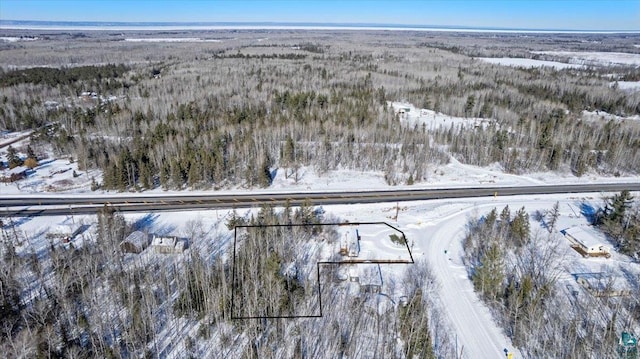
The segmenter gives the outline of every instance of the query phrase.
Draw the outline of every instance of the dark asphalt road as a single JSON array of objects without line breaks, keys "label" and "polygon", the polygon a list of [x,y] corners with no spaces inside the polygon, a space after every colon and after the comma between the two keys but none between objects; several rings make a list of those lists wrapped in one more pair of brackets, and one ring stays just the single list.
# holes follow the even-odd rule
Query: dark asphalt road
[{"label": "dark asphalt road", "polygon": [[532,195],[567,193],[616,192],[623,190],[640,191],[640,182],[634,183],[581,184],[563,185],[547,185],[504,187],[483,187],[370,191],[281,193],[264,193],[218,194],[214,192],[210,194],[171,194],[149,195],[144,194],[95,196],[77,195],[3,196],[0,200],[0,216],[54,215],[79,214],[90,214],[107,205],[120,212],[132,212],[182,210],[255,207],[264,204],[279,206],[283,205],[288,201],[293,207],[308,201],[314,205],[347,204],[409,201],[454,198],[465,198],[495,196]]}]

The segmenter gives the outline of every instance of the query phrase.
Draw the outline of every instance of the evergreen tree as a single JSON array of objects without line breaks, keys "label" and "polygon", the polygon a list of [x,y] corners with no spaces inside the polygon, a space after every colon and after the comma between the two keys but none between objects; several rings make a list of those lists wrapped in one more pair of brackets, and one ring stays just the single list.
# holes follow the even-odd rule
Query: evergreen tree
[{"label": "evergreen tree", "polygon": [[528,239],[530,231],[529,214],[525,211],[525,207],[523,207],[517,211],[513,220],[510,225],[510,233],[512,238],[515,242],[517,246],[521,246],[526,243]]},{"label": "evergreen tree", "polygon": [[504,263],[503,254],[498,245],[495,242],[490,245],[488,249],[481,258],[481,262],[480,266],[476,267],[475,271],[472,276],[472,280],[474,287],[488,299],[492,301],[496,300],[502,291],[502,284],[504,280]]},{"label": "evergreen tree", "polygon": [[16,149],[10,145],[7,149],[7,158],[10,170],[23,164],[23,162],[18,155]]},{"label": "evergreen tree", "polygon": [[559,202],[557,201],[554,205],[552,209],[552,210],[547,213],[547,229],[548,229],[550,233],[555,229],[558,218],[560,214],[559,211]]}]

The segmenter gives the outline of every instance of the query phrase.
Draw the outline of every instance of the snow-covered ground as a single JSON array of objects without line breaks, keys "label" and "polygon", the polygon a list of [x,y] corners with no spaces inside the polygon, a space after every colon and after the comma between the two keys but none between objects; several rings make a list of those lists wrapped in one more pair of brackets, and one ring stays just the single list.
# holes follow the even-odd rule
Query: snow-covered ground
[{"label": "snow-covered ground", "polygon": [[215,39],[192,38],[125,38],[124,41],[131,42],[172,42],[170,43],[177,42],[221,42],[221,40]]},{"label": "snow-covered ground", "polygon": [[558,70],[562,69],[571,68],[582,68],[585,66],[578,64],[572,64],[554,61],[548,61],[532,59],[522,58],[510,58],[506,57],[500,58],[490,58],[478,57],[479,60],[490,63],[495,64],[507,66],[526,68],[545,67],[550,67]]},{"label": "snow-covered ground", "polygon": [[[599,195],[592,194],[582,197],[573,194],[440,200],[394,204],[384,203],[379,204],[324,206],[325,216],[351,222],[388,222],[405,233],[414,261],[428,261],[437,281],[434,285],[445,311],[448,324],[457,335],[459,348],[463,348],[463,358],[502,357],[505,349],[515,354],[515,358],[522,357],[494,322],[488,309],[474,291],[463,263],[461,241],[469,218],[487,213],[494,207],[502,208],[507,204],[513,208],[524,206],[531,213],[550,209],[557,200],[561,205],[561,215],[557,225],[559,229],[577,226],[589,227],[580,207],[583,201],[599,205]],[[498,185],[518,185],[552,183],[619,182],[637,182],[637,178],[605,178],[587,175],[582,177],[550,173],[531,174],[524,176],[505,174],[498,164],[485,168],[461,164],[453,158],[449,164],[435,167],[433,176],[417,187],[435,187]],[[45,160],[24,180],[11,184],[0,184],[0,195],[62,191],[68,193],[90,192],[91,175],[100,180],[98,172],[88,173],[78,170],[77,163],[64,159]],[[341,170],[319,175],[313,168],[301,167],[296,181],[293,176],[286,178],[284,169],[277,170],[272,186],[264,191],[309,191],[390,188],[385,184],[383,174]],[[191,226],[198,221],[209,235],[227,231],[225,225],[230,212],[225,210],[124,214],[126,220],[151,233],[187,237]],[[68,216],[15,218],[8,224],[24,235],[25,241],[17,244],[18,250],[39,253],[53,241],[46,235],[62,228],[83,226],[82,232],[73,239],[74,246],[81,246],[85,239],[95,238],[95,216]],[[601,271],[603,267],[622,263],[640,274],[640,269],[625,257],[615,253],[611,259],[584,259],[577,252],[569,251],[566,271],[562,278],[563,282],[577,288],[571,274],[576,272]],[[364,233],[363,258],[380,259],[407,259],[407,252],[389,239],[390,231],[381,231],[382,242],[376,242],[375,233]],[[407,265],[380,265],[383,293],[399,304],[407,293],[401,282]],[[394,109],[409,108],[401,121],[431,121],[472,126],[478,119],[459,118],[416,109],[408,104],[393,103]],[[224,255],[228,243],[217,243],[214,248],[208,245],[201,248],[210,256],[214,252]],[[16,142],[15,148],[25,148],[28,140]],[[6,161],[6,148],[0,151],[1,160]],[[223,192],[239,192],[248,190],[237,188]],[[53,245],[63,245],[60,238],[56,238]],[[238,214],[243,215],[257,210],[243,210]],[[146,256],[147,260],[154,260],[154,256]],[[163,192],[158,188],[150,193]],[[197,245],[188,250],[199,250]]]},{"label": "snow-covered ground", "polygon": [[611,82],[610,85],[611,86],[617,85],[619,89],[623,90],[636,91],[640,91],[640,81],[618,81],[614,82]]},{"label": "snow-covered ground", "polygon": [[[628,116],[619,116],[608,113],[604,111],[588,111],[584,110],[582,114],[581,118],[585,120],[594,121],[612,121],[610,120],[619,121],[640,121],[640,115]],[[640,86],[637,88],[640,89]]]},{"label": "snow-covered ground", "polygon": [[[545,67],[550,67],[559,70],[569,68],[583,68],[586,66],[602,66],[621,65],[640,66],[640,54],[615,52],[581,52],[559,51],[532,51],[531,54],[548,55],[566,58],[568,63],[556,61],[540,60],[524,58],[511,58],[507,57],[499,58],[493,58],[479,57],[476,59],[489,63],[507,66],[526,68]],[[632,86],[633,82],[627,86]]]},{"label": "snow-covered ground", "polygon": [[611,65],[623,65],[640,66],[640,54],[616,52],[583,52],[561,51],[531,51],[535,54],[549,55],[567,58],[571,64],[586,65],[608,66]]},{"label": "snow-covered ground", "polygon": [[483,126],[484,127],[495,121],[491,119],[469,117],[469,118],[453,116],[434,111],[430,109],[426,109],[418,108],[411,103],[403,102],[388,102],[396,114],[401,122],[412,128],[416,126],[420,128],[424,125],[426,129],[447,128],[452,126],[457,127],[461,126],[467,128]]},{"label": "snow-covered ground", "polygon": [[29,41],[34,41],[40,39],[37,37],[0,37],[0,42],[10,42]]}]

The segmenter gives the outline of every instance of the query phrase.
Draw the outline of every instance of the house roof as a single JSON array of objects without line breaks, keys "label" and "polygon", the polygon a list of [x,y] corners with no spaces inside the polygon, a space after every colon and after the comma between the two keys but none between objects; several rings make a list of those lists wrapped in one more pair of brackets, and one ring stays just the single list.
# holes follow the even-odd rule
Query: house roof
[{"label": "house roof", "polygon": [[9,175],[20,174],[28,170],[28,168],[23,166],[18,166],[14,168],[9,170],[7,173]]},{"label": "house roof", "polygon": [[171,247],[175,246],[177,241],[175,237],[170,237],[154,236],[152,241],[152,245],[157,246],[171,246]]},{"label": "house roof", "polygon": [[135,246],[140,247],[146,246],[148,242],[148,235],[140,231],[134,231],[128,236],[127,236],[123,242],[128,242],[135,245]]},{"label": "house roof", "polygon": [[600,245],[606,244],[604,236],[591,227],[580,226],[576,226],[565,229],[560,232],[565,235],[569,235],[581,243],[586,247],[596,247]]}]

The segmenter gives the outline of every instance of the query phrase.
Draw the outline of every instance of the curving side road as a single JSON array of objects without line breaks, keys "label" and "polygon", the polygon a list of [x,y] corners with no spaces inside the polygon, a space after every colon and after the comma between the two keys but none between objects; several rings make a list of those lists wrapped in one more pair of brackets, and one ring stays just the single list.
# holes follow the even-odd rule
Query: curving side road
[{"label": "curving side road", "polygon": [[[438,292],[442,301],[446,306],[445,311],[457,336],[457,347],[460,358],[470,359],[475,358],[506,358],[504,349],[508,350],[517,359],[524,358],[518,349],[514,348],[510,340],[497,325],[489,310],[476,293],[461,260],[463,254],[462,241],[465,226],[468,221],[467,215],[477,206],[471,206],[465,210],[432,224],[433,232],[429,231],[430,240],[425,243],[425,253],[440,287]],[[485,207],[495,207],[495,202]]]},{"label": "curving side road", "polygon": [[286,193],[251,192],[235,194],[151,194],[93,195],[37,195],[33,196],[5,195],[0,198],[0,216],[64,215],[69,214],[92,214],[106,205],[117,211],[124,212],[159,211],[177,211],[181,210],[254,207],[266,204],[281,206],[288,203],[294,207],[308,201],[317,205],[393,202],[453,198],[571,193],[606,192],[614,192],[623,190],[640,191],[640,182],[636,183],[615,183],[502,187],[479,187],[401,190],[367,191],[300,192]]}]

